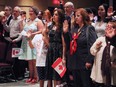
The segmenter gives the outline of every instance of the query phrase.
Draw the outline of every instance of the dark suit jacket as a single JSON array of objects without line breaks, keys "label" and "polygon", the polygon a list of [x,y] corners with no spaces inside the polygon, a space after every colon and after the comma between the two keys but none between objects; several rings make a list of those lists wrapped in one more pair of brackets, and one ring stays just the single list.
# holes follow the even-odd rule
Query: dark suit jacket
[{"label": "dark suit jacket", "polygon": [[114,37],[110,39],[111,45],[115,46],[116,48],[116,34]]},{"label": "dark suit jacket", "polygon": [[[6,23],[9,27],[9,24],[12,18],[13,18],[12,15],[11,15],[7,21]],[[4,35],[4,37],[9,37],[10,35],[8,34],[10,33],[5,30]]]},{"label": "dark suit jacket", "polygon": [[[97,37],[96,38],[97,35],[95,31],[94,27],[89,25],[89,27],[86,26],[88,25],[85,25],[81,30],[81,34],[79,36],[77,40],[77,48],[76,52],[72,55],[70,55],[70,57],[68,59],[68,63],[67,64],[69,69],[74,70],[81,69],[85,69],[85,65],[87,62],[92,64],[94,59],[94,58],[90,53],[90,48],[95,41]],[[72,35],[74,32],[77,32],[78,28],[74,28],[72,31]],[[85,33],[88,33],[88,39],[87,38],[87,34]],[[88,32],[87,31],[88,28]]]},{"label": "dark suit jacket", "polygon": [[3,25],[0,21],[0,42],[4,40],[3,33]]}]

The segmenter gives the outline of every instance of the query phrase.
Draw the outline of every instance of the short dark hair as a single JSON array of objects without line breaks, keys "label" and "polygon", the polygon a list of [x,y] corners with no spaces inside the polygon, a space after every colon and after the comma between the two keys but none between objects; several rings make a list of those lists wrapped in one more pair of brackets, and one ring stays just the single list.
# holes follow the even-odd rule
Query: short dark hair
[{"label": "short dark hair", "polygon": [[11,6],[7,6],[6,4],[5,9],[7,7],[12,13],[12,7]]}]

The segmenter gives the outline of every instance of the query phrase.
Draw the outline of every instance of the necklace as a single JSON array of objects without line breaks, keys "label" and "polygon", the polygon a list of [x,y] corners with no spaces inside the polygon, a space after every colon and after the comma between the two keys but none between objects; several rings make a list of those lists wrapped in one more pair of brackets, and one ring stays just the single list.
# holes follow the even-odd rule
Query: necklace
[{"label": "necklace", "polygon": [[103,23],[103,22],[104,21],[99,22],[98,26],[99,25],[100,27]]},{"label": "necklace", "polygon": [[81,30],[84,24],[83,24],[78,28],[77,33],[78,37],[79,36],[81,32]]}]

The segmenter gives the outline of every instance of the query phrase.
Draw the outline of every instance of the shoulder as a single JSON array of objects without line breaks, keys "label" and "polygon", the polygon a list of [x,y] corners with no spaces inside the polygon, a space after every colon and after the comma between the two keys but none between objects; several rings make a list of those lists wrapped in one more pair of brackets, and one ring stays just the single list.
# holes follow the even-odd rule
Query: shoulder
[{"label": "shoulder", "polygon": [[90,29],[95,30],[94,26],[92,25],[88,25],[87,28]]},{"label": "shoulder", "polygon": [[96,39],[100,41],[105,41],[105,36],[102,36],[98,38]]},{"label": "shoulder", "polygon": [[38,19],[37,21],[37,25],[42,25],[43,26],[44,25],[42,21],[43,20]]},{"label": "shoulder", "polygon": [[90,25],[87,25],[86,29],[88,33],[89,32],[96,32],[94,26]]}]

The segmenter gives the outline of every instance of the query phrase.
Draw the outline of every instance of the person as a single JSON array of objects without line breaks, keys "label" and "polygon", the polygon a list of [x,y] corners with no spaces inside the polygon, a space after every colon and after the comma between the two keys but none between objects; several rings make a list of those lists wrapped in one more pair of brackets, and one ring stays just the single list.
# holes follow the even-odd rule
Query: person
[{"label": "person", "polygon": [[4,28],[2,22],[2,21],[5,17],[5,12],[4,11],[0,11],[0,42],[3,42],[4,40],[3,33],[4,31],[3,32]]},{"label": "person", "polygon": [[29,71],[29,79],[26,80],[26,83],[34,83],[38,82],[38,78],[36,66],[36,57],[35,48],[33,48],[32,43],[33,42],[31,42],[33,38],[36,34],[40,34],[41,33],[43,28],[44,28],[44,26],[41,20],[37,18],[38,12],[38,8],[32,6],[32,7],[29,8],[29,14],[30,18],[28,22],[27,21],[24,27],[22,32],[25,31],[26,33],[26,35],[21,34],[23,35],[21,47],[23,50],[23,54],[19,56],[19,59],[22,60],[26,60],[28,61]]},{"label": "person", "polygon": [[97,33],[98,37],[103,36],[105,34],[105,30],[107,23],[106,19],[107,15],[108,5],[107,4],[103,4],[99,6],[98,9],[98,18],[96,19],[98,19],[96,23],[92,23],[93,27],[94,26]]},{"label": "person", "polygon": [[[107,12],[108,16],[107,19],[109,20],[116,21],[116,12],[114,10],[113,12],[113,7],[111,5],[108,9],[108,14]],[[112,32],[110,32],[109,31],[108,36],[110,39],[111,44],[116,47],[116,35],[115,30],[112,29]]]},{"label": "person", "polygon": [[26,11],[22,10],[20,14],[20,18],[22,21],[22,30],[24,26],[28,20],[27,19],[26,15]]},{"label": "person", "polygon": [[72,18],[73,15],[74,17],[74,4],[71,2],[66,2],[64,6],[65,14],[70,17]]},{"label": "person", "polygon": [[5,19],[3,20],[4,30],[4,37],[9,37],[10,31],[9,33],[10,30],[6,27],[8,27],[12,18],[13,18],[12,13],[12,7],[10,6],[5,6],[4,10],[5,14]]},{"label": "person", "polygon": [[43,11],[39,11],[38,16],[39,19],[42,20],[43,20],[43,14],[44,12]]},{"label": "person", "polygon": [[36,65],[38,73],[39,81],[40,85],[39,83],[40,87],[45,87],[45,83],[44,85],[45,79],[45,69],[46,57],[47,51],[47,47],[43,40],[43,35],[42,34],[39,34],[35,35],[35,36],[32,41],[32,43],[35,48],[37,52],[36,57],[37,55],[36,61]]},{"label": "person", "polygon": [[116,22],[108,22],[107,26],[105,30],[105,35],[101,37],[98,38],[95,42],[90,49],[91,54],[95,56],[94,63],[92,68],[91,77],[94,82],[98,84],[95,85],[95,87],[110,87],[112,85],[116,85],[116,79],[115,81],[116,75],[115,76],[116,68],[116,48],[113,47],[110,43],[110,39],[108,33],[113,32],[111,31],[116,29]]},{"label": "person", "polygon": [[[65,16],[66,19],[68,20],[69,26],[70,27],[73,27],[74,19],[74,4],[71,2],[66,2],[64,6]],[[69,28],[69,29],[70,29],[71,28]]]},{"label": "person", "polygon": [[113,29],[108,33],[108,37],[110,38],[111,46],[112,44],[115,48],[116,46],[116,30]]},{"label": "person", "polygon": [[[21,29],[21,21],[22,20],[18,19],[19,14],[20,16],[20,11],[21,11],[20,7],[16,6],[13,8],[13,17],[10,22],[8,27],[7,25],[5,29],[9,31],[10,35],[9,33],[9,37],[6,38],[8,39],[6,39],[8,43],[7,52],[6,53],[6,57],[12,57],[12,48],[20,48],[22,39],[22,36],[20,35]],[[24,78],[24,70],[22,66],[23,65],[22,62],[23,61],[21,61],[17,58],[15,58],[14,61],[15,61],[13,69],[15,74],[16,79],[19,80]]]},{"label": "person", "polygon": [[[71,40],[70,45],[70,51],[69,56],[70,56],[67,62],[69,63],[67,63],[67,67],[70,71],[71,70],[73,76],[74,82],[74,87],[91,87],[91,83],[92,83],[90,78],[90,74],[93,61],[94,57],[91,55],[89,50],[92,45],[95,41],[97,37],[94,27],[90,25],[90,20],[89,16],[84,8],[80,8],[75,11],[75,26],[72,30],[71,28],[71,33],[69,33],[70,35]],[[66,33],[68,32],[68,24],[66,20],[63,25],[63,32]]]},{"label": "person", "polygon": [[43,17],[43,21],[45,25],[47,22],[47,26],[50,26],[52,22],[52,16],[49,10],[47,8],[44,12]]},{"label": "person", "polygon": [[96,12],[97,12],[95,8],[93,7],[89,7],[91,8],[86,8],[86,10],[89,15],[91,22],[91,23],[95,23],[97,20]]},{"label": "person", "polygon": [[[47,29],[47,28],[43,31],[43,37],[44,35],[43,39],[47,46],[48,46],[48,50],[46,60],[46,80],[48,80],[48,87],[52,87],[52,79],[54,82],[54,87],[57,87],[55,86],[60,85],[61,82],[61,78],[59,74],[52,68],[52,65],[60,56],[63,60],[63,64],[65,65],[65,50],[66,48],[63,35],[62,32],[64,18],[64,14],[62,10],[61,9],[58,9],[54,10],[53,18],[53,22],[51,26]],[[47,26],[47,24],[45,25]]]},{"label": "person", "polygon": [[5,57],[4,58],[8,57],[7,56],[7,52],[5,51],[7,51],[9,46],[8,47],[9,41],[5,38],[10,37],[10,29],[8,28],[11,20],[13,18],[12,13],[12,7],[10,6],[5,6],[4,11],[5,13],[4,14],[5,16],[3,20],[2,19],[3,31],[4,31],[3,34],[4,39],[5,43],[6,45],[7,43],[6,48],[5,50],[4,48],[5,52]]},{"label": "person", "polygon": [[4,15],[5,12],[4,11],[0,11],[0,49],[1,47],[0,52],[0,62],[4,62],[5,60],[5,55],[7,43],[6,45],[3,34],[4,30],[3,23],[2,25],[2,21],[5,17],[5,13]]}]

